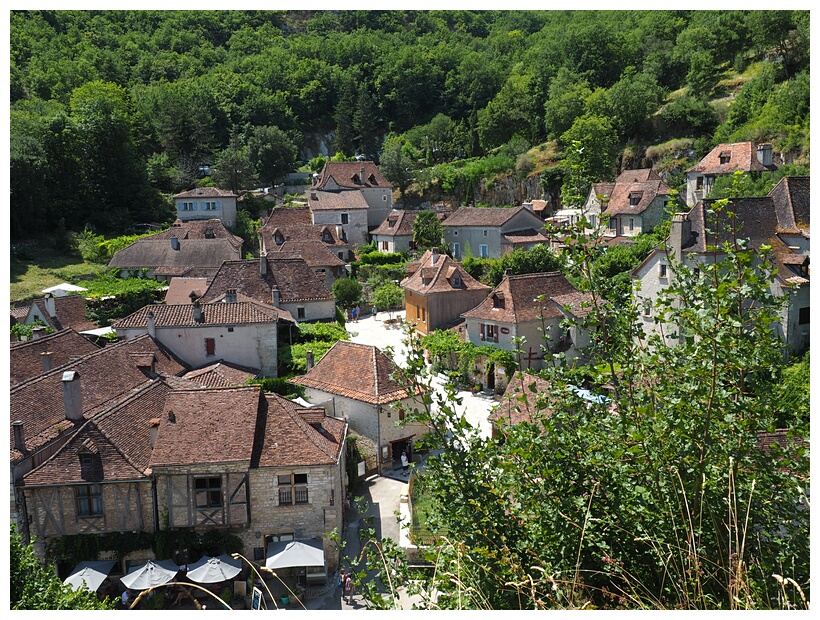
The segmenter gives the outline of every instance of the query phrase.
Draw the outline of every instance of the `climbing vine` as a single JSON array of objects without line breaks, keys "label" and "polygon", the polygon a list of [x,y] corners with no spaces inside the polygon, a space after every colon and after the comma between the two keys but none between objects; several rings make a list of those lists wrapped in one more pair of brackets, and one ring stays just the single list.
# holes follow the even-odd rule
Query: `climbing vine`
[{"label": "climbing vine", "polygon": [[509,377],[517,370],[517,363],[513,352],[487,345],[477,345],[461,340],[456,332],[449,330],[437,330],[422,338],[422,347],[430,353],[430,357],[434,364],[442,368],[448,368],[449,364],[448,360],[450,355],[456,356],[455,368],[449,368],[456,371],[464,383],[469,381],[475,367],[476,358],[485,357],[497,366],[502,366]]}]

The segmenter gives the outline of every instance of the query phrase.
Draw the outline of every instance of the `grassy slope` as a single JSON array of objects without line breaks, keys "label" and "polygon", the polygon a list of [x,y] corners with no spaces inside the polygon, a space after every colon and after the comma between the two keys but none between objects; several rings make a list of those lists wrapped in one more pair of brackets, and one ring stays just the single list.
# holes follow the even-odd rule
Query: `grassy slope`
[{"label": "grassy slope", "polygon": [[72,283],[77,280],[77,276],[86,275],[94,276],[107,270],[105,265],[84,262],[77,253],[66,254],[55,249],[51,244],[35,241],[26,241],[15,244],[11,253],[10,270],[10,301],[14,301],[42,295],[42,289],[64,282]]}]

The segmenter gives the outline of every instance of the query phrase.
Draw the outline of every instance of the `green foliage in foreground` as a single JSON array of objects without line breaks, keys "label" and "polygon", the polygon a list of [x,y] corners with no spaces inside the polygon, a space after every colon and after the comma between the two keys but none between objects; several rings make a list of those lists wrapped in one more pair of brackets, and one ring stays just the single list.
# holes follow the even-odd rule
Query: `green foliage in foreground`
[{"label": "green foliage in foreground", "polygon": [[120,296],[155,292],[163,289],[166,284],[149,278],[121,278],[111,273],[101,275],[92,280],[83,280],[77,283],[88,290],[82,294],[86,297]]},{"label": "green foliage in foreground", "polygon": [[514,353],[489,345],[480,346],[466,341],[462,341],[456,332],[449,330],[436,330],[421,339],[420,346],[429,352],[431,357],[439,367],[448,368],[447,359],[451,356],[456,356],[457,375],[462,383],[468,382],[474,367],[476,358],[483,356],[498,366],[503,366],[508,377],[519,367]]},{"label": "green foliage in foreground", "polygon": [[21,537],[12,523],[11,528],[10,561],[10,609],[15,610],[98,610],[115,609],[116,600],[108,599],[100,601],[95,593],[84,588],[74,591],[70,586],[64,585],[55,574],[53,568],[42,565],[36,557],[31,545],[24,545]]},{"label": "green foliage in foreground", "polygon": [[[809,465],[807,390],[794,392],[794,415],[784,417],[766,392],[784,367],[781,344],[771,327],[782,303],[769,292],[774,270],[770,249],[749,250],[745,243],[728,241],[715,249],[726,258],[695,270],[671,261],[672,280],[652,312],[666,327],[671,344],[656,334],[645,335],[637,320],[641,309],[636,302],[615,309],[602,298],[599,278],[588,272],[589,238],[581,231],[567,238],[571,263],[589,283],[594,300],[583,323],[594,339],[588,351],[591,365],[606,370],[612,397],[598,404],[580,399],[571,385],[575,377],[559,356],[540,373],[549,386],[540,390],[524,376],[522,393],[513,395],[513,403],[533,403],[532,421],[505,427],[497,438],[487,438],[465,421],[452,384],[443,396],[431,394],[407,420],[426,422],[431,429],[423,444],[431,450],[424,482],[430,497],[430,530],[447,532],[423,554],[433,570],[411,574],[400,552],[387,541],[362,541],[371,579],[360,590],[371,608],[396,607],[398,583],[420,596],[419,607],[432,609],[806,609],[810,606]],[[430,385],[417,334],[410,333],[407,377],[416,387]],[[732,220],[730,202],[717,203],[712,230]],[[768,450],[760,448],[760,435],[782,427],[782,438]],[[784,373],[800,385],[800,367]],[[629,334],[628,338],[610,338],[611,331]]]}]

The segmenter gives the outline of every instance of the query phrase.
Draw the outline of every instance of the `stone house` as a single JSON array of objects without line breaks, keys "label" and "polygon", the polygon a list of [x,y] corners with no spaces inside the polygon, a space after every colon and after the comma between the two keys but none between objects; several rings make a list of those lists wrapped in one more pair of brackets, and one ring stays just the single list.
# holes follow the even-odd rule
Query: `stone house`
[{"label": "stone house", "polygon": [[391,359],[376,347],[339,340],[305,375],[289,378],[289,382],[306,387],[306,397],[310,402],[321,404],[330,415],[345,419],[353,432],[360,436],[359,449],[364,453],[368,472],[380,472],[400,466],[400,456],[403,450],[412,458],[414,442],[428,432],[428,426],[416,423],[399,426],[406,412],[420,406],[413,394],[390,377],[399,370]]},{"label": "stone house", "polygon": [[413,211],[392,211],[381,224],[370,233],[372,240],[375,244],[378,251],[388,253],[409,251],[415,247],[413,240],[413,224],[419,212]]},{"label": "stone house", "polygon": [[651,230],[664,219],[665,211],[671,197],[671,188],[651,169],[624,170],[616,179],[614,184],[594,184],[582,212],[593,227],[603,226],[603,218],[608,216],[608,221],[603,233],[607,237],[616,239],[633,237]]},{"label": "stone house", "polygon": [[751,173],[777,170],[777,166],[773,160],[772,144],[757,144],[753,142],[735,143],[718,145],[698,163],[686,170],[686,205],[691,207],[704,198],[711,192],[716,176],[733,174],[736,170]]},{"label": "stone house", "polygon": [[167,348],[146,334],[128,341],[112,344],[77,358],[69,358],[62,366],[52,365],[50,369],[14,385],[10,391],[12,518],[22,533],[27,536],[29,523],[25,500],[20,489],[23,476],[48,460],[81,426],[109,403],[115,402],[154,377],[179,375],[187,369],[186,365]]},{"label": "stone house", "polygon": [[160,304],[146,306],[128,316],[114,322],[112,326],[118,337],[128,340],[146,334],[160,342],[194,368],[221,360],[248,368],[258,369],[263,376],[276,378],[278,366],[278,348],[280,323],[293,322],[289,315],[270,305],[252,301],[233,301],[202,303],[197,300],[190,304],[172,305]]},{"label": "stone house", "polygon": [[307,193],[309,207],[314,225],[331,226],[339,226],[342,231],[340,239],[352,247],[368,243],[368,228],[369,206],[361,192],[349,191],[334,192],[312,190]]},{"label": "stone house", "polygon": [[86,306],[85,299],[80,295],[55,296],[49,293],[42,298],[35,299],[31,303],[11,309],[11,325],[17,323],[30,325],[37,321],[56,331],[71,328],[78,332],[83,332],[97,329],[99,327],[85,316]]},{"label": "stone house", "polygon": [[237,200],[238,196],[230,191],[211,187],[198,187],[173,196],[176,208],[177,218],[182,221],[218,219],[227,227],[232,227],[236,225],[237,217]]},{"label": "stone house", "polygon": [[270,254],[276,258],[279,253],[283,258],[288,255],[303,260],[323,283],[328,290],[332,290],[333,283],[338,279],[347,276],[345,262],[331,252],[329,248],[319,241],[314,240],[306,241],[297,241],[287,240],[279,244],[274,244],[270,250]]},{"label": "stone house", "polygon": [[[567,359],[575,359],[581,356],[585,347],[589,345],[589,334],[580,323],[589,310],[584,305],[592,300],[589,294],[580,292],[572,286],[560,272],[518,275],[505,275],[501,282],[478,306],[462,314],[465,320],[465,340],[477,345],[489,345],[511,351],[521,348],[520,368],[539,370],[545,357],[555,353],[565,353]],[[563,326],[564,320],[575,320],[575,325]]]},{"label": "stone house", "polygon": [[[770,291],[777,297],[788,296],[788,302],[781,315],[776,331],[792,353],[800,353],[809,346],[810,306],[809,247],[809,185],[807,177],[786,177],[765,197],[732,199],[735,225],[739,227],[738,238],[748,240],[750,247],[756,250],[763,244],[770,245],[774,253],[776,272]],[[674,262],[681,262],[691,268],[723,259],[724,255],[707,249],[730,238],[723,228],[731,223],[725,215],[718,223],[710,222],[707,212],[714,200],[701,200],[687,213],[678,213],[673,216],[671,231],[665,248],[656,248],[631,274],[639,289],[636,293],[641,311],[640,320],[645,333],[660,333],[662,328],[667,339],[679,331],[673,326],[656,323],[655,306],[658,296],[675,278]]]},{"label": "stone house", "polygon": [[518,248],[529,249],[535,245],[549,243],[548,238],[541,232],[544,222],[531,211],[522,206],[517,208],[491,207],[486,208],[470,207],[461,207],[454,212],[443,222],[445,242],[450,249],[454,258],[459,259],[468,253],[477,258],[499,258],[503,254]]},{"label": "stone house", "polygon": [[[311,192],[347,194],[359,194],[366,204],[367,214],[366,227],[372,228],[382,223],[392,208],[392,186],[383,176],[373,161],[338,162],[327,161],[320,174],[315,176],[311,188]],[[320,223],[316,218],[314,213],[314,223]]]},{"label": "stone house", "polygon": [[476,280],[466,272],[460,264],[448,256],[439,254],[436,249],[425,252],[414,272],[402,281],[401,285],[405,292],[405,321],[414,325],[420,333],[427,334],[459,319],[462,313],[475,307],[483,300],[492,288]]},{"label": "stone house", "polygon": [[303,258],[287,253],[273,252],[251,260],[227,261],[222,264],[200,301],[206,303],[221,301],[232,291],[253,301],[271,305],[288,313],[293,318],[299,321],[335,321],[335,298],[325,284],[326,278],[318,275]]}]

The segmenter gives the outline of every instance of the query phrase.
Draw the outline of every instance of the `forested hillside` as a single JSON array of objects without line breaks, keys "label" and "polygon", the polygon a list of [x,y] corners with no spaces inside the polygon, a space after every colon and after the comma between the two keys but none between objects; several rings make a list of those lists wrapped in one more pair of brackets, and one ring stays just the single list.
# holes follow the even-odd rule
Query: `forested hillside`
[{"label": "forested hillside", "polygon": [[[720,141],[769,140],[789,161],[808,167],[809,97],[809,11],[538,11],[27,11],[11,13],[11,234],[18,239],[63,226],[72,231],[89,226],[102,233],[119,232],[138,222],[167,221],[172,215],[167,196],[202,183],[200,166],[210,164],[211,183],[226,185],[230,179],[242,189],[277,182],[289,170],[319,154],[381,158],[386,175],[402,193],[413,186],[464,195],[464,186],[503,172],[539,176],[545,185],[560,187],[572,165],[583,167],[588,178],[610,177],[624,161],[640,162],[649,148],[682,137],[689,152],[699,156]],[[589,158],[573,162],[569,145],[584,140]],[[445,167],[455,160],[468,160],[472,166]]]}]

